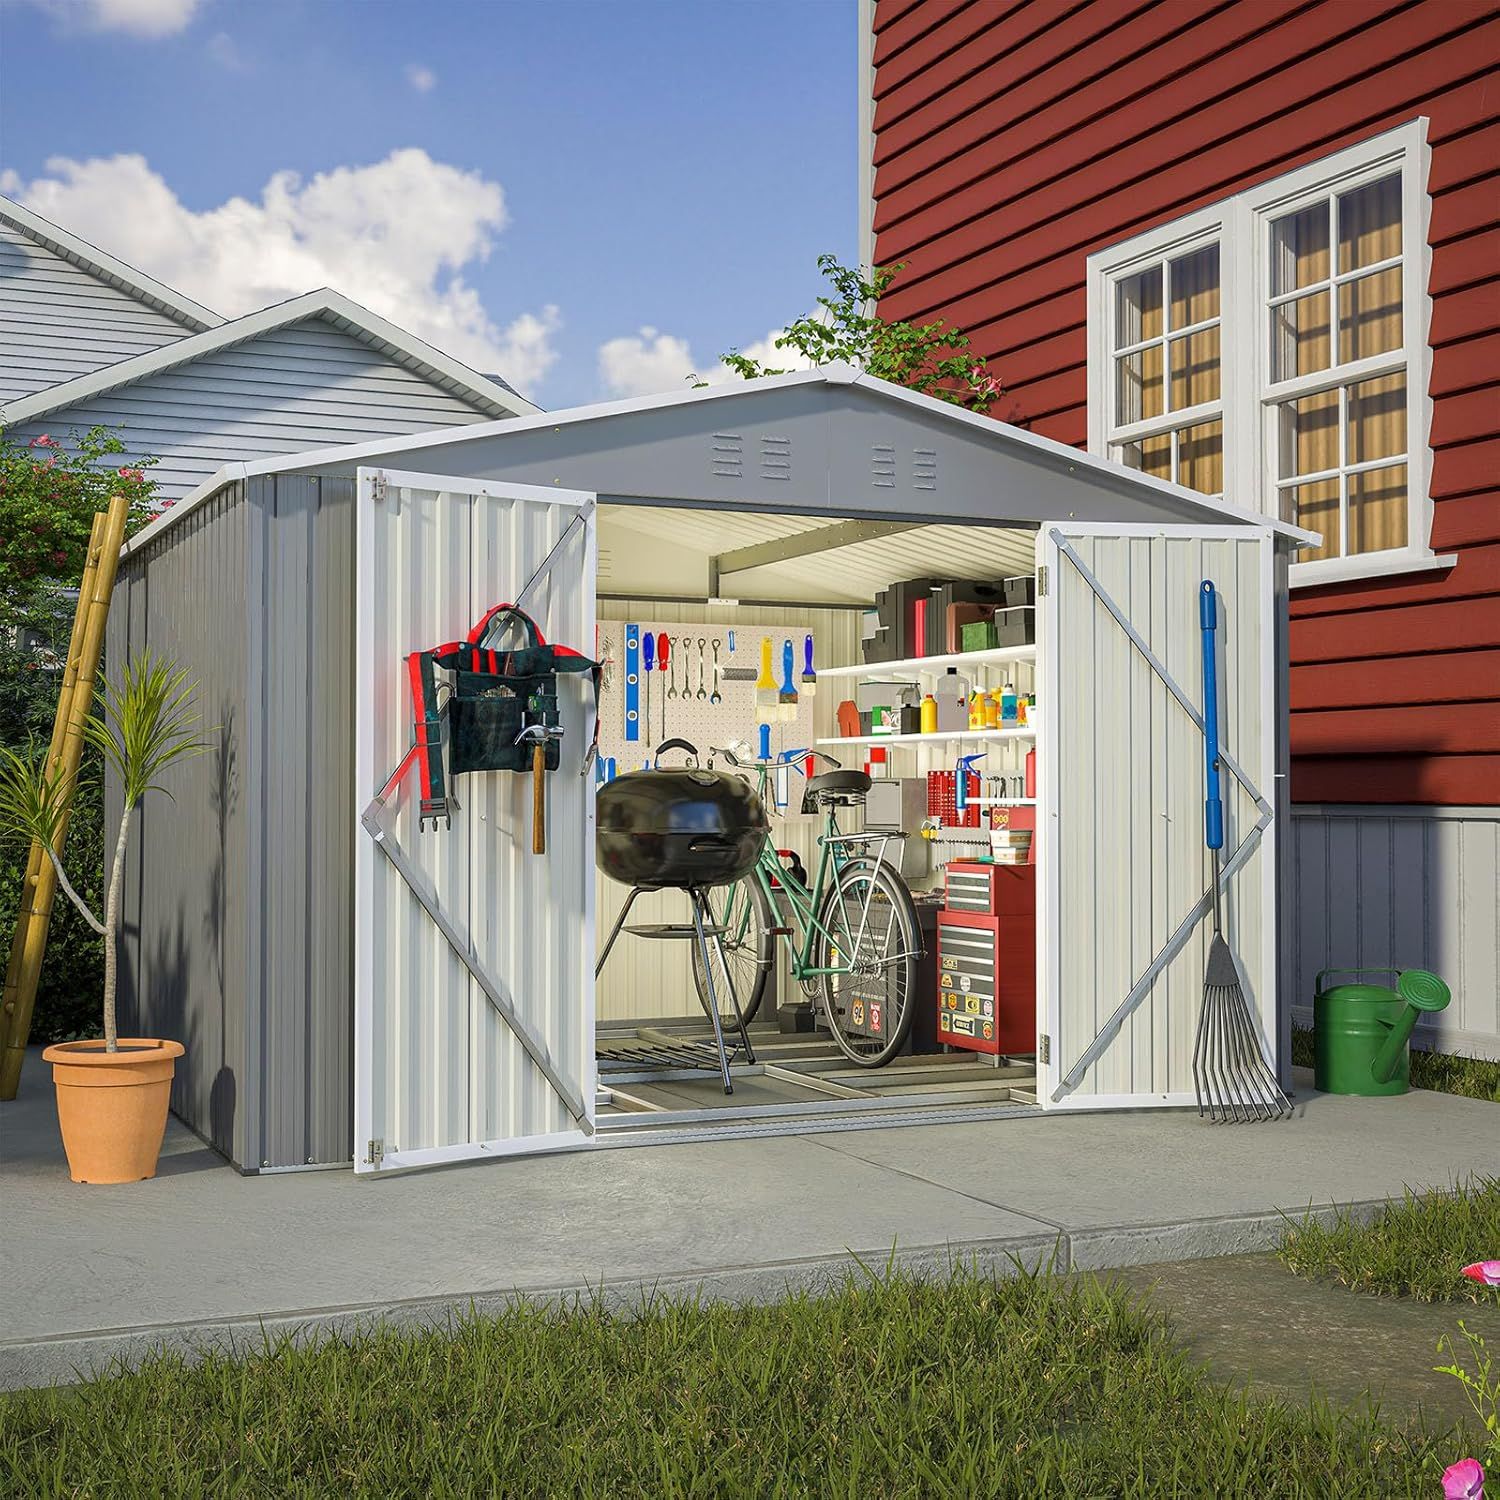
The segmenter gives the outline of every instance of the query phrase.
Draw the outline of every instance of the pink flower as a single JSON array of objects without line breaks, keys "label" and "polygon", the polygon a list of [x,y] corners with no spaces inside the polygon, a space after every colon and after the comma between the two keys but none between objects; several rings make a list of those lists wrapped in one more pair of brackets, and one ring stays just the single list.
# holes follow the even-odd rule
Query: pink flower
[{"label": "pink flower", "polygon": [[117,470],[119,477],[131,482],[140,483],[145,479],[142,469],[123,467]]},{"label": "pink flower", "polygon": [[59,442],[48,434],[44,433],[31,440],[29,446],[33,448],[41,447],[50,448],[60,448]]},{"label": "pink flower", "polygon": [[1468,1458],[1452,1464],[1445,1470],[1442,1479],[1445,1500],[1483,1500],[1484,1472],[1481,1466],[1475,1459]]},{"label": "pink flower", "polygon": [[1491,1287],[1500,1287],[1500,1260],[1491,1259],[1477,1262],[1463,1267],[1461,1274],[1481,1284]]}]

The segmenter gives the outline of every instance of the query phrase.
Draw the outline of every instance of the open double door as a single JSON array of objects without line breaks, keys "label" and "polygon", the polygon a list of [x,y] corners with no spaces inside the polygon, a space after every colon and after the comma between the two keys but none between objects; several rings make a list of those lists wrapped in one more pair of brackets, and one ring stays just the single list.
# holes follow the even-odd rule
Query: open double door
[{"label": "open double door", "polygon": [[[419,833],[410,782],[377,796],[412,744],[405,657],[462,635],[488,607],[520,596],[548,638],[591,653],[595,636],[595,496],[418,474],[360,470],[357,501],[356,804],[367,812],[356,834],[355,1168],[365,1172],[589,1145],[595,1137],[593,779],[582,772],[594,713],[584,681],[564,678],[562,765],[550,778],[548,855],[530,854],[528,779],[514,775],[464,778],[450,828]],[[1267,795],[1277,764],[1272,540],[1262,528],[1044,526],[1038,537],[1039,597],[1039,1100],[1050,1109],[1191,1104],[1190,1058],[1202,984],[1209,871],[1201,840],[1203,752],[1196,588],[1210,577],[1220,592],[1227,838],[1226,919],[1269,1054],[1275,1034],[1275,797]]]}]

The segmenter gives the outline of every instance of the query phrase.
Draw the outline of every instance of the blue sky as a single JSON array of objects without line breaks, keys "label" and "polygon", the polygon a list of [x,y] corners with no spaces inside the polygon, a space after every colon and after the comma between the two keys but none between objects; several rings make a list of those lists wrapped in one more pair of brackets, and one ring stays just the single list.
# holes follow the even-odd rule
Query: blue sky
[{"label": "blue sky", "polygon": [[819,287],[814,258],[825,249],[853,260],[856,243],[856,0],[182,0],[0,0],[0,189],[230,316],[327,282],[473,363],[500,368],[549,408],[670,384],[732,344],[751,345],[811,306]]}]

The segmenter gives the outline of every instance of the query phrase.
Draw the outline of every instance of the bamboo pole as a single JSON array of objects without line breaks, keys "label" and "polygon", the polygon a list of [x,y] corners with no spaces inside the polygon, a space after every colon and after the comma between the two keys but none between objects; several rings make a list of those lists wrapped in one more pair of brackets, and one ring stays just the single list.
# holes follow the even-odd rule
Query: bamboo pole
[{"label": "bamboo pole", "polygon": [[[130,507],[123,496],[115,495],[103,515],[95,517],[49,750],[48,771],[62,773],[62,804],[57,837],[57,854],[62,856],[73,793],[83,751],[83,726],[91,711],[94,687],[102,656],[109,607]],[[38,841],[32,843],[0,1012],[3,1047],[0,1051],[0,1102],[16,1098],[46,943],[48,926],[57,888],[56,870]]]}]

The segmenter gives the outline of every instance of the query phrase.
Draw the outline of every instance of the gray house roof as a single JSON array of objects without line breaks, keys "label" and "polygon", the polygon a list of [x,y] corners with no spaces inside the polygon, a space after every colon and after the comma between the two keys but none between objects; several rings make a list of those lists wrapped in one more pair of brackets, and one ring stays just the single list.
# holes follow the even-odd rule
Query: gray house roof
[{"label": "gray house roof", "polygon": [[221,324],[219,316],[8,199],[0,198],[0,404],[77,378]]},{"label": "gray house roof", "polygon": [[179,498],[226,462],[260,459],[304,449],[530,414],[538,409],[507,387],[478,373],[336,292],[323,289],[170,342],[18,399],[0,409],[0,421],[14,438],[25,441],[47,430],[60,437],[101,424],[122,431],[130,459],[156,457],[153,475],[163,498]]}]

